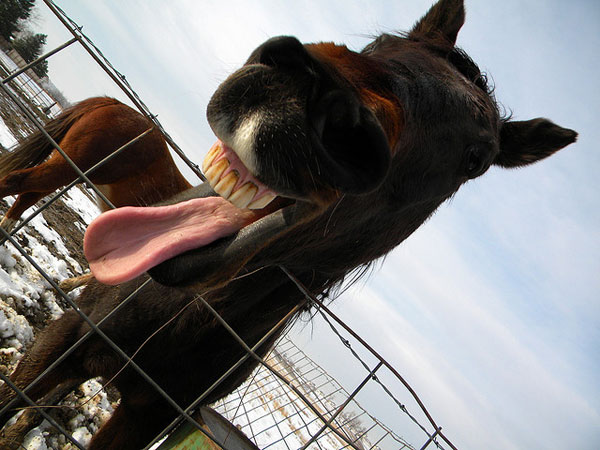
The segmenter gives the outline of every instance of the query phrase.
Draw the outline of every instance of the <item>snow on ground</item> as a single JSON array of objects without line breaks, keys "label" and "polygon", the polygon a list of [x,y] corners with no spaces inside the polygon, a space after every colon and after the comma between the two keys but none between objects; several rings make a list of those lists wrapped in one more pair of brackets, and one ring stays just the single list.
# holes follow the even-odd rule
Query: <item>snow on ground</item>
[{"label": "snow on ground", "polygon": [[[95,203],[90,203],[90,196],[95,194],[86,194],[83,189],[70,189],[63,199],[66,205],[77,213],[83,220],[85,224],[88,224],[101,213],[98,207]],[[75,225],[81,225],[80,223]]]},{"label": "snow on ground", "polygon": [[[110,416],[114,409],[114,404],[110,401],[99,380],[94,379],[83,383],[75,394],[71,394],[62,404],[73,406],[78,406],[77,412],[66,422],[65,427],[79,443],[85,446],[89,445],[93,435]],[[69,450],[75,448],[62,434],[57,434],[50,423],[44,420],[41,425],[30,431],[24,439],[22,446],[25,450],[45,450],[54,449]]]},{"label": "snow on ground", "polygon": [[[46,273],[52,275],[54,279],[60,280],[82,273],[81,265],[71,257],[61,237],[55,230],[51,229],[42,215],[38,214],[29,222],[29,226],[39,233],[42,238],[44,243],[33,237],[27,237],[31,240],[29,246],[32,256],[36,262],[45,268],[47,267]],[[47,244],[51,242],[59,253],[58,257],[48,250]],[[25,218],[36,209],[31,207],[24,214]],[[76,272],[69,268],[69,264]]]},{"label": "snow on ground", "polygon": [[17,144],[17,140],[14,137],[9,131],[1,117],[0,118],[0,147],[7,149]]}]

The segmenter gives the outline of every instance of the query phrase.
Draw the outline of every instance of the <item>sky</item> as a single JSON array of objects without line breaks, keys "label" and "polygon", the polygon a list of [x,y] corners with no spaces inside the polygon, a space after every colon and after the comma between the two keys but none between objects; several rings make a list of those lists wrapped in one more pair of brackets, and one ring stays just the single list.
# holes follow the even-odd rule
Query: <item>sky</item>
[{"label": "sky", "polygon": [[[467,19],[457,41],[493,80],[498,101],[517,121],[542,116],[579,132],[578,142],[536,165],[516,170],[492,169],[482,177],[463,186],[459,193],[373,271],[339,298],[331,307],[409,381],[450,440],[460,449],[600,449],[600,269],[599,130],[600,96],[596,81],[600,72],[600,5],[597,1],[513,0],[494,2],[467,0]],[[205,108],[212,93],[226,76],[241,65],[254,48],[273,35],[294,35],[304,42],[333,41],[358,51],[380,32],[409,29],[431,4],[430,0],[385,1],[322,0],[272,1],[147,1],[64,0],[57,3],[76,21],[130,83],[187,155],[199,163],[215,139],[205,120]],[[124,97],[82,49],[73,46],[49,59],[50,78],[72,102],[97,95]],[[351,369],[352,357],[320,320],[293,330],[297,340],[312,356],[351,391],[365,374]],[[358,400],[392,427],[398,413],[377,387],[369,387]],[[41,3],[36,14],[35,29],[48,35],[47,50],[71,38]],[[389,374],[381,375],[395,395],[409,406],[411,398]],[[426,438],[408,425],[400,430],[418,449]]]}]

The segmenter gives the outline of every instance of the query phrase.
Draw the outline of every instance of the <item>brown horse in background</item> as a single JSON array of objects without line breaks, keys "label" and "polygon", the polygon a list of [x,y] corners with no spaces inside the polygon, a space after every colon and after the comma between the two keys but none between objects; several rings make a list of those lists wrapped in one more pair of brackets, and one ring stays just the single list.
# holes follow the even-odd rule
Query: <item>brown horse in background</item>
[{"label": "brown horse in background", "polygon": [[[94,97],[82,101],[67,109],[44,127],[46,131],[77,166],[84,172],[128,142],[150,129],[154,129],[87,176],[114,206],[145,206],[161,201],[191,187],[177,168],[168,150],[164,137],[151,121],[135,110],[115,99],[106,97]],[[12,230],[24,211],[46,196],[76,179],[77,175],[74,169],[54,147],[42,132],[38,131],[30,136],[13,151],[0,155],[0,199],[10,195],[19,195],[0,223],[6,231]],[[98,197],[98,205],[103,212],[110,208]]]}]

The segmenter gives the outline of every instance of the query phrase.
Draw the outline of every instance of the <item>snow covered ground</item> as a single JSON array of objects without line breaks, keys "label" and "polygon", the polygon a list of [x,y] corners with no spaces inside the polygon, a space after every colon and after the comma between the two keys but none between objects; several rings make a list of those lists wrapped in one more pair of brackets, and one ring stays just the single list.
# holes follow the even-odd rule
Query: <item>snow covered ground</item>
[{"label": "snow covered ground", "polygon": [[0,147],[3,147],[7,149],[11,147],[17,143],[17,141],[14,137],[8,130],[2,118],[0,116]]},{"label": "snow covered ground", "polygon": [[[33,339],[33,329],[28,320],[38,327],[42,326],[45,321],[58,318],[63,312],[57,297],[51,286],[12,244],[6,242],[0,248],[0,337],[3,349],[3,363],[11,367],[20,356],[23,349]],[[43,213],[37,215],[26,227],[17,233],[16,240],[26,248],[27,252],[55,282],[83,273],[82,261],[74,259],[58,231],[50,226]],[[98,214],[98,209],[79,188],[74,188],[65,195],[62,200],[66,206],[73,210],[80,220],[63,225],[70,226],[82,236],[85,228],[91,219]],[[30,215],[36,208],[31,208],[25,212],[24,217]],[[14,201],[8,197],[7,207]],[[14,356],[6,359],[8,355]]]}]

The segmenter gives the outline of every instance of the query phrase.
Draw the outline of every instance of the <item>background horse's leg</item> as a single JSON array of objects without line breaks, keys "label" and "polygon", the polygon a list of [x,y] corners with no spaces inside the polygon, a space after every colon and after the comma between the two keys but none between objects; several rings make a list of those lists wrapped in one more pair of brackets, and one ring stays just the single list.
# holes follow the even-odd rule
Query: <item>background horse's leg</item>
[{"label": "background horse's leg", "polygon": [[45,192],[30,192],[19,194],[14,204],[9,209],[4,217],[0,221],[0,226],[4,228],[8,232],[12,231],[20,218],[25,211],[36,203],[45,196],[49,195],[53,191],[47,191]]},{"label": "background horse's leg", "polygon": [[54,152],[48,160],[34,167],[16,170],[0,179],[0,199],[10,195],[18,195],[17,199],[0,223],[6,231],[11,231],[25,210],[47,195],[64,186],[76,178],[75,172],[58,152]]},{"label": "background horse's leg", "polygon": [[94,277],[92,273],[87,273],[82,275],[65,279],[59,282],[59,287],[65,292],[69,292],[77,288],[88,284]]}]

